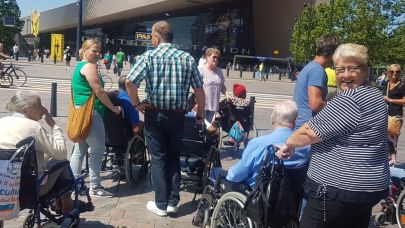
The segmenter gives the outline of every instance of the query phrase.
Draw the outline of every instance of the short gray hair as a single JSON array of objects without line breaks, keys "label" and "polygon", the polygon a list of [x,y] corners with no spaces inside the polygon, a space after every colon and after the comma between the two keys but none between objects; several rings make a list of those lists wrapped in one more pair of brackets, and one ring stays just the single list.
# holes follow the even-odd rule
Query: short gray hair
[{"label": "short gray hair", "polygon": [[5,107],[7,111],[14,112],[18,112],[22,113],[24,109],[30,108],[36,105],[40,99],[39,95],[37,93],[29,91],[24,91],[18,90],[13,94],[8,102],[7,102]]},{"label": "short gray hair", "polygon": [[275,106],[271,115],[271,119],[272,125],[279,125],[289,127],[294,127],[296,118],[297,118],[298,114],[298,110],[295,102],[291,100],[283,100],[285,101],[278,102]]},{"label": "short gray hair", "polygon": [[333,55],[333,60],[336,65],[336,62],[342,59],[353,59],[358,62],[363,66],[367,66],[369,57],[368,54],[368,50],[366,46],[357,44],[349,43],[345,43],[347,44],[342,44],[338,46],[338,47]]},{"label": "short gray hair", "polygon": [[156,22],[152,27],[152,33],[154,33],[158,35],[162,41],[163,42],[167,42],[171,43],[173,39],[174,36],[172,26],[166,21],[158,21],[160,22]]}]

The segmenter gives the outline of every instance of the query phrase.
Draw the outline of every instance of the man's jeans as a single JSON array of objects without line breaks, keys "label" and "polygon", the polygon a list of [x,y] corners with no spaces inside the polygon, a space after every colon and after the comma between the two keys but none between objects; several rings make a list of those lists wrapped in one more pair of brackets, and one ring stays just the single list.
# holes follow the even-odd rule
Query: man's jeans
[{"label": "man's jeans", "polygon": [[151,171],[152,183],[155,194],[155,202],[157,207],[162,210],[166,210],[167,206],[177,206],[180,199],[179,191],[180,189],[180,163],[179,156],[182,145],[182,140],[184,124],[184,113],[174,111],[154,110],[146,110],[145,115],[145,137],[148,150],[151,155]]}]

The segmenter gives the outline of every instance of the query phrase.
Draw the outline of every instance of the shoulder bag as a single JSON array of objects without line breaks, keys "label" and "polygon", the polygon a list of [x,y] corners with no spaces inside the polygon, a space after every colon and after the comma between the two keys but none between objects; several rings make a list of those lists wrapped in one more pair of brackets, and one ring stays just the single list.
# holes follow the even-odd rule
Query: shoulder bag
[{"label": "shoulder bag", "polygon": [[92,123],[93,114],[94,110],[95,96],[94,92],[91,93],[88,99],[80,108],[76,109],[74,104],[73,97],[73,88],[71,88],[71,99],[69,107],[68,121],[67,126],[67,134],[70,140],[75,143],[77,142],[84,141],[88,136],[90,134]]},{"label": "shoulder bag", "polygon": [[270,226],[274,221],[282,222],[296,219],[297,211],[294,200],[294,195],[289,181],[285,172],[283,161],[278,159],[274,152],[270,152],[269,150],[273,150],[273,146],[271,144],[267,149],[265,157],[262,162],[259,174],[257,177],[255,186],[248,196],[244,208],[246,216],[263,226]]}]

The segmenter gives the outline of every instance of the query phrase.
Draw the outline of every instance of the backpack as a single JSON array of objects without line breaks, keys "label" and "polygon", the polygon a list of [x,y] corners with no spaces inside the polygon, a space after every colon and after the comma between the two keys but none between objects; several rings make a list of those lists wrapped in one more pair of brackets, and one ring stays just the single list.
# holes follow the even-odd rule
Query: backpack
[{"label": "backpack", "polygon": [[244,141],[246,137],[246,133],[242,125],[239,121],[236,121],[231,128],[229,132],[229,137],[235,140],[235,143],[238,144],[243,141]]}]

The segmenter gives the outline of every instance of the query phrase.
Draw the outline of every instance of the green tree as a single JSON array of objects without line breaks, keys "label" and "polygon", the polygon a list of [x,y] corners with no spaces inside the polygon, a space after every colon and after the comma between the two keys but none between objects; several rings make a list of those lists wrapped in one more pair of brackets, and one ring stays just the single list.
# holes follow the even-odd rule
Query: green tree
[{"label": "green tree", "polygon": [[[17,3],[16,0],[0,0],[0,16],[1,20],[0,27],[0,42],[4,43],[5,47],[10,47],[14,45],[14,39],[15,35],[21,32],[22,28],[24,25],[24,21],[20,20],[20,15],[21,13]],[[14,17],[16,21],[16,25],[13,27],[8,27],[3,25],[3,19],[5,16],[10,17]]]},{"label": "green tree", "polygon": [[[405,57],[403,53],[404,45],[404,25],[398,22],[404,18],[404,0],[370,0],[366,1],[362,0],[334,0],[334,11],[332,23],[332,31],[329,31],[330,25],[330,7],[329,3],[325,3],[314,6],[309,6],[305,8],[300,17],[295,24],[290,49],[293,58],[298,62],[308,61],[313,58],[315,51],[315,42],[316,38],[324,34],[331,33],[339,37],[342,43],[349,43],[347,42],[362,44],[368,47],[371,65],[378,65],[387,63],[394,60],[401,63]],[[388,50],[394,46],[397,54],[389,54]],[[307,35],[310,34],[309,40]]]}]

